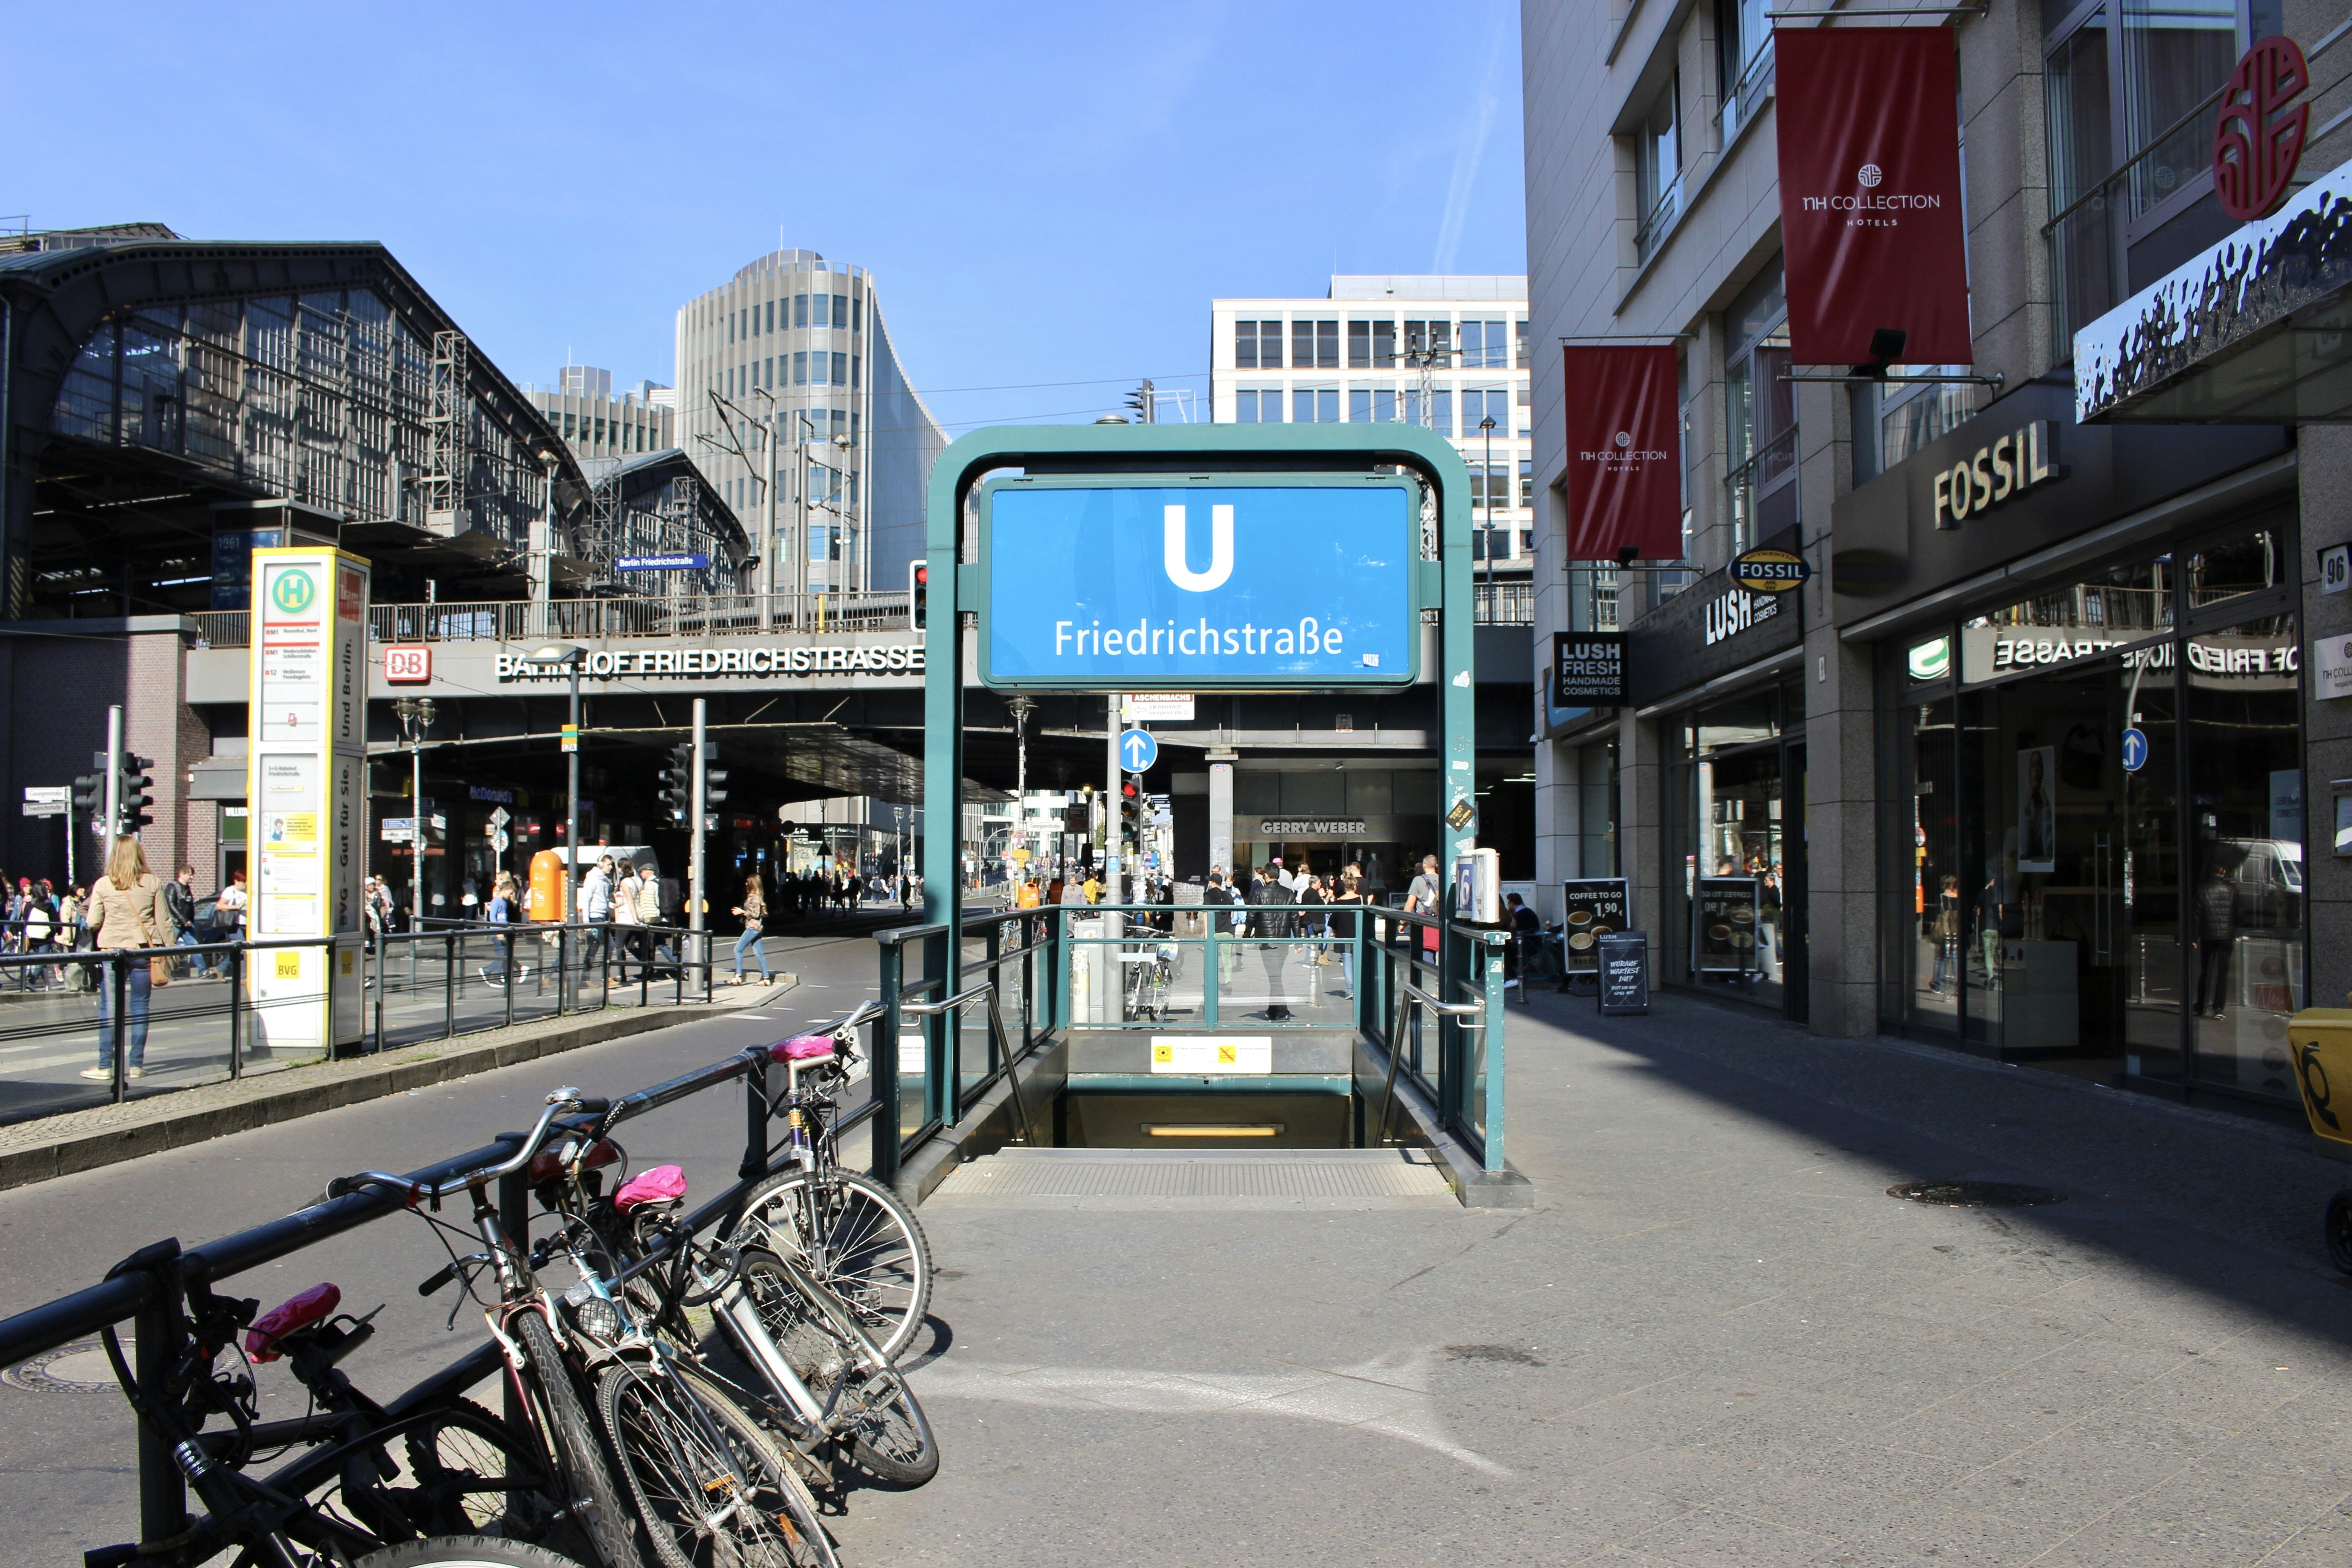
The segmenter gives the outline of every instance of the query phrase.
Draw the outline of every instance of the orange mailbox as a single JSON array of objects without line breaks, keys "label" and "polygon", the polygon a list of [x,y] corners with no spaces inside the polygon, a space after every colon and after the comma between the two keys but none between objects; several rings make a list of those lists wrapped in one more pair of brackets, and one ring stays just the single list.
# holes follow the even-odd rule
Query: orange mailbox
[{"label": "orange mailbox", "polygon": [[565,868],[562,856],[553,849],[542,849],[532,857],[525,904],[526,918],[533,921],[556,921],[561,920]]}]

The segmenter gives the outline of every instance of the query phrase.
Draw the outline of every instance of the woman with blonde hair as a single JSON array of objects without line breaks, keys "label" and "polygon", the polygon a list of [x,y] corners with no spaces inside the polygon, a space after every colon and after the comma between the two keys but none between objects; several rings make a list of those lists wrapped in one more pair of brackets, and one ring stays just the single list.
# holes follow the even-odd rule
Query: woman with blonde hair
[{"label": "woman with blonde hair", "polygon": [[[90,920],[100,952],[171,946],[175,936],[163,903],[162,880],[149,871],[138,839],[124,836],[116,839],[108,858],[106,873],[92,884]],[[152,983],[150,963],[130,963],[127,967],[127,1078],[142,1078]],[[112,1080],[114,1054],[112,1019],[115,998],[114,976],[102,967],[98,973],[100,1007],[99,1064],[80,1076],[99,1082]]]},{"label": "woman with blonde hair", "polygon": [[766,908],[761,877],[754,871],[746,878],[742,902],[733,908],[731,912],[742,919],[743,929],[734,950],[735,973],[730,984],[739,985],[745,984],[743,959],[747,951],[757,958],[763,982],[772,983],[772,973],[764,952],[762,939]]}]

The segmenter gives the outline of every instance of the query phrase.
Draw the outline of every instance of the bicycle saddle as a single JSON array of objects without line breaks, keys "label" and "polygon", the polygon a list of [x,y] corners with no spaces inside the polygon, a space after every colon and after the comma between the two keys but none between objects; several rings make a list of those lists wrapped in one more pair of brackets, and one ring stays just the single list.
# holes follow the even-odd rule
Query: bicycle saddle
[{"label": "bicycle saddle", "polygon": [[278,1360],[278,1342],[331,1316],[341,1303],[341,1293],[339,1286],[328,1281],[300,1292],[256,1320],[246,1336],[246,1349],[256,1363]]},{"label": "bicycle saddle", "polygon": [[615,1208],[623,1213],[647,1203],[677,1201],[683,1198],[688,1190],[687,1178],[681,1167],[673,1164],[655,1167],[633,1178],[622,1186],[614,1200]]},{"label": "bicycle saddle", "polygon": [[802,1062],[831,1058],[838,1053],[839,1042],[830,1035],[807,1035],[794,1037],[773,1044],[769,1048],[772,1060],[777,1062]]}]

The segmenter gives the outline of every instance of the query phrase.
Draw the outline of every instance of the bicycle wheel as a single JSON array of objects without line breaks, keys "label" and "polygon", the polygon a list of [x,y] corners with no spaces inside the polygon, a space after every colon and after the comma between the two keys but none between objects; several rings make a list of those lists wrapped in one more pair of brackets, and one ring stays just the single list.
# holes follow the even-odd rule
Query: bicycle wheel
[{"label": "bicycle wheel", "polygon": [[816,1280],[830,1287],[853,1311],[882,1353],[895,1361],[913,1340],[928,1309],[934,1271],[924,1233],[911,1209],[889,1188],[860,1173],[835,1170],[813,1180],[807,1172],[794,1170],[773,1176],[748,1194],[745,1218],[732,1237],[737,1245],[791,1250]]},{"label": "bicycle wheel", "polygon": [[548,1550],[519,1542],[478,1535],[450,1535],[405,1542],[365,1556],[356,1563],[353,1568],[578,1568],[572,1561]]},{"label": "bicycle wheel", "polygon": [[837,1568],[837,1562],[816,1516],[814,1503],[787,1462],[750,1416],[712,1384],[674,1366],[658,1371],[633,1362],[608,1364],[597,1382],[597,1406],[614,1442],[640,1525],[664,1568]]},{"label": "bicycle wheel", "polygon": [[863,1387],[843,1399],[851,1413],[841,1431],[853,1462],[879,1479],[908,1487],[922,1486],[936,1476],[940,1463],[937,1444],[925,1415],[907,1382],[895,1369],[885,1367],[866,1377]]},{"label": "bicycle wheel", "polygon": [[494,1533],[506,1539],[536,1542],[547,1536],[562,1507],[562,1493],[529,1441],[488,1410],[461,1398],[444,1408],[410,1419],[405,1444],[413,1491],[402,1500],[418,1528],[429,1535],[478,1536]]},{"label": "bicycle wheel", "polygon": [[846,1376],[851,1384],[835,1405],[835,1421],[852,1459],[878,1479],[918,1487],[936,1476],[940,1459],[929,1422],[903,1376],[886,1363],[870,1373],[861,1373],[868,1352],[836,1329],[818,1305],[806,1300],[782,1264],[762,1252],[743,1253],[740,1279],[775,1346],[821,1404],[831,1399],[833,1388]]},{"label": "bicycle wheel", "polygon": [[528,1359],[530,1374],[524,1381],[540,1416],[542,1434],[554,1448],[552,1458],[566,1479],[567,1518],[577,1523],[590,1552],[609,1568],[643,1568],[626,1509],[592,1425],[545,1320],[536,1310],[525,1310],[514,1315],[514,1331]]}]

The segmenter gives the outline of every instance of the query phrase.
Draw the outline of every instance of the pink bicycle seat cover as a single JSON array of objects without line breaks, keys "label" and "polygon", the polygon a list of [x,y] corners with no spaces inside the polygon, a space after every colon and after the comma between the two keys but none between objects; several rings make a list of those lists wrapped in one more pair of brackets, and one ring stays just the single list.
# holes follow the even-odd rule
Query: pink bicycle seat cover
[{"label": "pink bicycle seat cover", "polygon": [[622,1186],[614,1199],[616,1208],[625,1213],[635,1207],[648,1203],[674,1201],[684,1197],[688,1190],[688,1181],[681,1166],[670,1164],[652,1168],[633,1178]]},{"label": "pink bicycle seat cover", "polygon": [[246,1349],[255,1362],[265,1363],[278,1359],[277,1346],[278,1340],[331,1316],[341,1303],[341,1289],[331,1282],[322,1283],[299,1293],[257,1319],[246,1336]]},{"label": "pink bicycle seat cover", "polygon": [[826,1059],[838,1054],[838,1043],[833,1037],[810,1035],[793,1037],[772,1046],[770,1051],[772,1060],[779,1062]]}]

